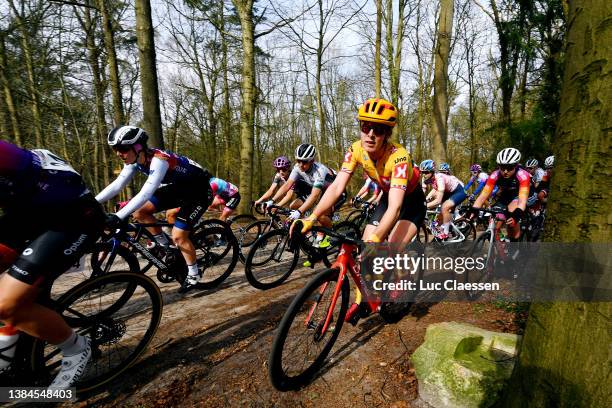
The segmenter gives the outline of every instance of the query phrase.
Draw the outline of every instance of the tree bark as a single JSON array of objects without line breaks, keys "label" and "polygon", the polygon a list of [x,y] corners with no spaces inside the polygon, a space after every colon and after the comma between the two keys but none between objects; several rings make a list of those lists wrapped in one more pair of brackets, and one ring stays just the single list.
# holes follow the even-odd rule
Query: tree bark
[{"label": "tree bark", "polygon": [[44,140],[42,136],[42,123],[40,111],[40,102],[37,87],[37,81],[34,69],[34,64],[32,52],[32,48],[30,42],[30,36],[28,32],[28,25],[15,6],[13,0],[9,0],[9,4],[15,15],[15,19],[20,31],[20,43],[24,56],[25,66],[27,77],[27,84],[31,106],[32,116],[32,125],[34,133],[36,147],[44,147]]},{"label": "tree bark", "polygon": [[375,66],[374,70],[375,78],[375,97],[380,99],[381,95],[381,50],[382,28],[382,0],[376,0],[376,28],[375,51]]},{"label": "tree bark", "polygon": [[2,85],[5,103],[10,119],[13,136],[15,143],[20,146],[23,146],[23,142],[18,114],[9,80],[7,74],[8,64],[5,46],[5,38],[3,34],[0,38],[0,81]]},{"label": "tree bark", "polygon": [[433,109],[432,134],[433,159],[438,162],[446,161],[446,152],[448,132],[447,122],[448,120],[448,68],[450,52],[454,6],[453,0],[440,0],[440,12],[438,26],[438,33],[436,42],[435,55]]},{"label": "tree bark", "polygon": [[243,50],[242,91],[242,102],[240,124],[241,131],[240,174],[239,188],[242,199],[239,206],[239,213],[247,213],[252,199],[253,156],[254,144],[255,81],[255,47],[253,13],[253,4],[254,0],[231,0],[238,11],[241,26]]},{"label": "tree bark", "polygon": [[[610,73],[612,62],[612,4],[607,0],[570,1],[564,77],[561,92],[560,118],[556,134],[555,151],[555,173],[552,180],[545,239],[554,242],[610,242],[610,179],[608,170],[611,157],[610,145],[612,124],[612,79]],[[610,377],[609,332],[612,303],[572,303],[532,304],[518,362],[505,404],[509,407],[525,406],[534,407],[607,407],[610,403]]]},{"label": "tree bark", "polygon": [[98,0],[98,7],[101,13],[102,18],[105,48],[107,55],[107,61],[109,68],[109,78],[111,85],[111,89],[113,104],[113,112],[114,126],[120,126],[126,124],[125,120],[123,104],[121,83],[119,75],[117,57],[115,48],[114,33],[111,21],[111,16],[107,4],[107,0]]},{"label": "tree bark", "polygon": [[158,79],[156,65],[156,57],[154,37],[154,31],[152,23],[151,8],[150,0],[135,0],[136,24],[136,31],[139,53],[140,69],[141,91],[143,110],[143,126],[149,135],[149,144],[154,147],[164,148],[159,98]]}]

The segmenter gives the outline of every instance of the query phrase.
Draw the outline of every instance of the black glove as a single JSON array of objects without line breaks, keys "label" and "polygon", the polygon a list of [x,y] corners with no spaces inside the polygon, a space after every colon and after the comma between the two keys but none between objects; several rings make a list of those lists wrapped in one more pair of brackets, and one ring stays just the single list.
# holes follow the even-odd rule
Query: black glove
[{"label": "black glove", "polygon": [[124,222],[115,214],[111,213],[106,215],[105,223],[109,228],[113,229],[117,229]]},{"label": "black glove", "polygon": [[520,208],[516,208],[511,214],[510,212],[510,217],[513,218],[516,223],[519,223],[521,219],[522,219],[524,215],[524,211]]},{"label": "black glove", "polygon": [[479,215],[482,210],[481,208],[471,207],[468,210],[469,215],[470,213],[469,218],[472,219],[478,217],[479,217]]}]

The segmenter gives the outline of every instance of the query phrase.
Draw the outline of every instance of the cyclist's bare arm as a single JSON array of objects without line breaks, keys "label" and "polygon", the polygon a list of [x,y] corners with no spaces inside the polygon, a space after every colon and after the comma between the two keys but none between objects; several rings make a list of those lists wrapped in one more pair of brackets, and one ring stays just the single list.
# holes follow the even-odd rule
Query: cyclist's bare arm
[{"label": "cyclist's bare arm", "polygon": [[294,195],[295,194],[293,190],[288,190],[284,197],[282,199],[277,205],[281,207],[283,207],[293,199]]},{"label": "cyclist's bare arm", "polygon": [[299,210],[302,214],[312,208],[321,196],[322,194],[322,189],[313,187],[310,194],[304,203],[300,206]]},{"label": "cyclist's bare arm", "polygon": [[441,204],[444,193],[442,189],[442,191],[438,190],[432,190],[433,191],[429,195],[433,196],[433,200],[427,203],[427,209],[435,208],[436,207]]},{"label": "cyclist's bare arm", "polygon": [[280,188],[273,197],[272,200],[276,203],[281,197],[285,196],[288,191],[292,188],[295,182],[294,180],[290,179],[288,179],[286,183],[282,186]]},{"label": "cyclist's bare arm", "polygon": [[329,211],[341,196],[350,180],[352,175],[348,173],[340,171],[333,182],[326,190],[321,199],[316,207],[313,211],[313,214],[318,217],[329,212]]},{"label": "cyclist's bare arm", "polygon": [[271,197],[272,197],[274,192],[278,185],[278,183],[272,183],[268,190],[258,199],[255,202],[255,204],[258,204],[267,200]]}]

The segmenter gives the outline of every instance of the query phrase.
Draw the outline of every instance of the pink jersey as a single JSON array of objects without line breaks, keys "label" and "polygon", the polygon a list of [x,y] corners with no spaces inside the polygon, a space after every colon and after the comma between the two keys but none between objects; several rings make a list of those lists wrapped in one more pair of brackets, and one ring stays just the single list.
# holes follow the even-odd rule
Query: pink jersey
[{"label": "pink jersey", "polygon": [[429,180],[426,184],[432,184],[433,190],[443,191],[444,193],[448,193],[452,192],[459,186],[463,187],[463,183],[456,177],[452,175],[448,175],[443,173],[436,173]]}]

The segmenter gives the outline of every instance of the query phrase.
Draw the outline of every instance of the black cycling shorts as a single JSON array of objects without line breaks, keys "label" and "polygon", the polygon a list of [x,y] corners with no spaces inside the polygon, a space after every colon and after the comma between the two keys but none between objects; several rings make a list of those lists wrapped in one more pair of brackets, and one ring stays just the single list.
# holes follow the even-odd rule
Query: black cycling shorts
[{"label": "black cycling shorts", "polygon": [[8,271],[9,275],[27,284],[50,284],[60,275],[72,267],[81,257],[97,240],[104,227],[105,214],[101,206],[92,195],[88,194],[69,204],[57,207],[9,209],[0,219],[0,242],[22,253]]},{"label": "black cycling shorts", "polygon": [[199,181],[194,185],[173,183],[160,187],[149,200],[154,204],[156,211],[160,211],[181,207],[176,217],[175,226],[183,230],[190,231],[211,204],[213,200],[213,192],[207,179]]},{"label": "black cycling shorts", "polygon": [[[418,184],[411,193],[405,193],[398,220],[405,220],[410,221],[418,227],[423,223],[426,213],[425,194]],[[388,207],[388,193],[384,193],[377,208],[371,215],[368,221],[368,224],[378,225]]]},{"label": "black cycling shorts", "polygon": [[241,198],[240,193],[236,192],[233,196],[228,199],[230,200],[225,201],[225,205],[224,206],[229,209],[234,210],[237,208],[241,200]]}]

